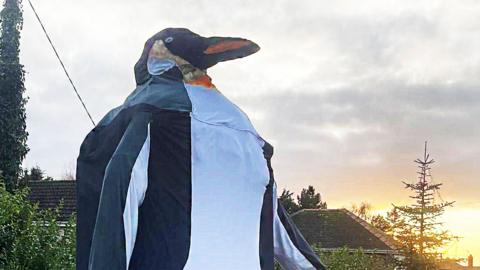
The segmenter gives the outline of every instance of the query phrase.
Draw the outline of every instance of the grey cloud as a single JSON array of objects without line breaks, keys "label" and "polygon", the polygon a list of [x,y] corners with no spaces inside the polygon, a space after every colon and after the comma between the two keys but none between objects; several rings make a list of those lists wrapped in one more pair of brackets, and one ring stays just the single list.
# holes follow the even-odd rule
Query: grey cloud
[{"label": "grey cloud", "polygon": [[[275,159],[280,185],[294,189],[307,184],[318,184],[333,196],[344,196],[349,184],[363,182],[370,183],[385,175],[397,182],[400,173],[414,170],[410,160],[417,157],[426,138],[431,142],[432,151],[442,163],[446,171],[458,171],[456,165],[478,177],[475,161],[479,154],[479,133],[480,101],[478,73],[480,69],[478,3],[451,3],[447,6],[430,1],[392,4],[388,1],[240,1],[145,1],[140,4],[129,1],[48,1],[38,2],[37,7],[81,93],[97,121],[110,109],[122,102],[134,86],[132,67],[140,53],[145,39],[160,29],[170,26],[185,26],[204,35],[229,35],[250,38],[261,44],[262,50],[251,57],[218,65],[210,71],[217,86],[248,113],[263,136],[277,146]],[[80,143],[91,127],[30,11],[26,6],[21,55],[27,71],[28,121],[30,152],[26,162],[29,166],[38,164],[55,176],[59,176],[76,156]],[[457,180],[474,189],[479,186],[463,176]],[[459,13],[463,4],[468,5],[469,13]],[[335,187],[328,182],[335,178]]]},{"label": "grey cloud", "polygon": [[[480,127],[477,123],[480,116],[480,95],[476,86],[454,85],[414,86],[394,84],[390,85],[381,84],[359,89],[344,89],[319,93],[296,93],[285,91],[257,97],[242,97],[237,100],[247,109],[264,115],[256,124],[270,137],[282,147],[286,147],[296,156],[301,155],[310,157],[311,166],[324,164],[349,164],[362,166],[365,156],[378,157],[378,165],[386,166],[400,157],[414,159],[421,150],[423,140],[430,140],[433,149],[445,156],[441,157],[453,163],[466,156],[453,156],[454,149],[463,149],[479,143]],[[345,133],[339,137],[335,136],[335,129]],[[469,156],[480,155],[478,147]],[[469,165],[472,169],[477,161],[471,160]]]}]

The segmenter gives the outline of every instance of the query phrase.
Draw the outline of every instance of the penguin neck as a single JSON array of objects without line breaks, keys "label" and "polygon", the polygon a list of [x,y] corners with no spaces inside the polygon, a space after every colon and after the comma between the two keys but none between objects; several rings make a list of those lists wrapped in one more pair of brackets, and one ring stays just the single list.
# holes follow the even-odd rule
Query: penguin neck
[{"label": "penguin neck", "polygon": [[149,53],[147,64],[147,69],[150,74],[154,76],[162,74],[172,70],[177,69],[181,72],[181,76],[183,77],[183,81],[188,84],[194,85],[198,85],[203,86],[207,88],[215,88],[212,82],[212,79],[208,76],[206,71],[198,68],[194,66],[184,59],[171,53],[164,45],[162,41],[157,41],[152,48]]},{"label": "penguin neck", "polygon": [[202,70],[195,67],[189,64],[185,64],[183,65],[179,65],[178,67],[182,73],[184,82],[188,84],[195,85],[203,86],[209,88],[215,88],[215,86],[212,82],[212,80],[210,76],[208,76],[206,70]]},{"label": "penguin neck", "polygon": [[153,78],[157,77],[162,77],[169,78],[175,80],[182,81],[187,84],[201,86],[208,88],[216,88],[212,81],[212,77],[208,76],[206,71],[197,68],[191,65],[187,65],[176,65],[163,71],[158,74],[150,74]]}]

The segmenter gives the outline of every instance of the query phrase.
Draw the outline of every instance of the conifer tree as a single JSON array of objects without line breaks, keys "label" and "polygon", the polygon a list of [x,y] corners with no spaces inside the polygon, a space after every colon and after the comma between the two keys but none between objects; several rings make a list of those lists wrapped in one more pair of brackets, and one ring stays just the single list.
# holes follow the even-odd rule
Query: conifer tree
[{"label": "conifer tree", "polygon": [[287,213],[291,214],[297,212],[300,208],[296,202],[294,201],[293,196],[294,193],[289,191],[290,190],[283,189],[282,193],[281,194],[278,198],[287,212]]},{"label": "conifer tree", "polygon": [[452,206],[454,202],[435,202],[435,195],[443,184],[441,183],[433,183],[431,176],[431,165],[435,162],[427,152],[427,144],[425,141],[425,149],[423,158],[413,161],[419,165],[418,180],[412,184],[404,182],[405,188],[411,190],[414,194],[410,197],[416,201],[413,204],[404,206],[395,206],[389,217],[394,231],[393,235],[402,246],[405,257],[404,263],[407,269],[417,269],[421,270],[432,269],[436,269],[435,262],[438,256],[438,250],[455,238],[447,231],[441,228],[442,223],[437,220],[444,212],[446,207]]},{"label": "conifer tree", "polygon": [[19,60],[20,32],[23,24],[21,0],[4,0],[3,9],[0,13],[0,117],[0,171],[2,171],[5,184],[7,190],[11,191],[16,188],[21,171],[21,165],[24,158],[28,151],[26,143],[28,134],[26,131],[26,116],[25,109],[26,99],[23,95],[25,90],[24,83],[24,69]]},{"label": "conifer tree", "polygon": [[309,185],[307,189],[302,189],[300,196],[297,196],[298,204],[301,210],[302,209],[327,209],[327,205],[326,202],[322,202],[320,193],[316,193],[315,188]]}]

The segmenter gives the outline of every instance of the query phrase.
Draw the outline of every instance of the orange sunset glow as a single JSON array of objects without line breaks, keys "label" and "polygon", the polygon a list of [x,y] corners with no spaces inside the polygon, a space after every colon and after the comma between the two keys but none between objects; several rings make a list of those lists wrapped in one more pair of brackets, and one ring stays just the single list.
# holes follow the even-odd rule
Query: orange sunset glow
[{"label": "orange sunset glow", "polygon": [[[38,9],[94,118],[99,121],[110,109],[122,103],[135,87],[133,69],[146,39],[159,30],[171,26],[186,27],[205,36],[228,35],[234,37],[248,37],[262,48],[248,58],[222,63],[207,70],[211,79],[197,81],[202,85],[214,86],[246,113],[260,135],[275,147],[272,163],[279,192],[284,188],[298,194],[311,184],[330,208],[351,208],[352,204],[367,202],[373,206],[372,212],[383,214],[392,209],[393,205],[408,205],[413,203],[412,194],[402,182],[413,183],[418,180],[416,159],[423,156],[424,142],[428,140],[428,151],[433,160],[430,182],[443,184],[435,196],[435,202],[456,202],[440,218],[443,228],[460,238],[445,247],[444,256],[463,259],[473,255],[475,267],[480,264],[480,1],[395,1],[391,0],[341,1],[310,0],[226,1],[162,1],[144,0],[140,6],[131,1],[103,1],[43,0],[38,2]],[[27,122],[29,152],[23,164],[27,168],[38,165],[55,179],[61,179],[65,172],[74,168],[80,145],[92,127],[77,101],[30,9],[25,8],[21,42],[20,59],[26,70]],[[243,40],[227,44],[209,47],[207,54],[241,46]]]}]

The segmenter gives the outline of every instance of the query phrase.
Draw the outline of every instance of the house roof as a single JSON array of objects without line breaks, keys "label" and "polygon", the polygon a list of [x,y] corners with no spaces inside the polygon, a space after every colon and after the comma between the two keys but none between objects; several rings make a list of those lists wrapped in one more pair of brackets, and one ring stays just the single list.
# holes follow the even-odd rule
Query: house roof
[{"label": "house roof", "polygon": [[42,180],[44,181],[30,181],[28,184],[30,191],[28,198],[31,202],[38,203],[39,208],[43,210],[48,209],[53,209],[59,206],[63,199],[63,206],[60,211],[60,221],[65,221],[76,211],[76,181],[66,180],[58,180],[48,181]]},{"label": "house roof", "polygon": [[[396,248],[393,240],[383,232],[375,228],[346,209],[305,209],[291,215],[292,219],[310,244],[318,244],[325,250],[345,247],[354,249],[361,248],[367,252],[390,253],[395,252]],[[35,203],[38,203],[40,209],[53,209],[59,206],[60,203],[63,199],[63,207],[60,212],[60,221],[66,221],[76,210],[76,181],[66,180],[55,180],[53,181],[33,181],[29,182],[30,192],[27,198]]]},{"label": "house roof", "polygon": [[397,249],[394,240],[384,233],[371,225],[351,212],[345,209],[304,209],[291,215],[292,219],[302,233],[306,240],[312,245],[317,243],[323,250],[336,249],[344,247],[352,249],[356,249],[361,248],[367,252],[386,253],[395,253]]},{"label": "house roof", "polygon": [[446,263],[441,263],[439,267],[440,270],[480,270],[480,268],[479,266],[467,267],[469,266],[464,266],[454,262],[444,262]]}]

